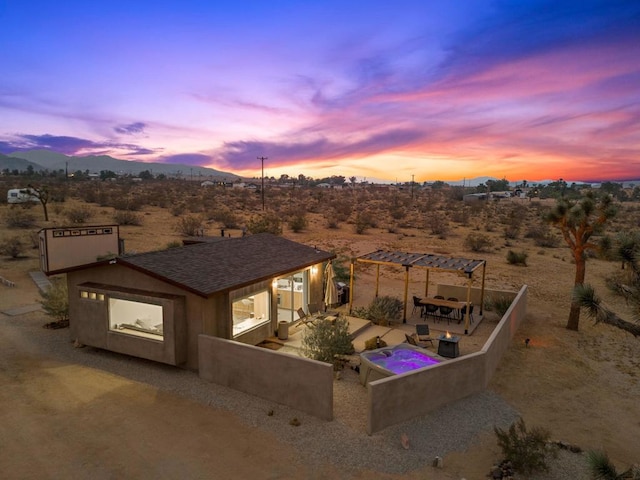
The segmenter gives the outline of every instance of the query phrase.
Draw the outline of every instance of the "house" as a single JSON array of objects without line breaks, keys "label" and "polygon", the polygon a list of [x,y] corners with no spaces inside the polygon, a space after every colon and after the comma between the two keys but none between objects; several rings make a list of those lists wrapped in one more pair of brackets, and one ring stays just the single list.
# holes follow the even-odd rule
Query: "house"
[{"label": "house", "polygon": [[332,254],[275,235],[265,233],[248,236],[220,239],[159,251],[123,256],[72,268],[66,273],[69,296],[70,329],[72,338],[82,344],[191,369],[198,370],[198,336],[202,334],[254,345],[275,334],[279,322],[291,322],[298,319],[297,309],[307,310],[308,303],[320,303],[323,298],[323,263],[336,257]]}]

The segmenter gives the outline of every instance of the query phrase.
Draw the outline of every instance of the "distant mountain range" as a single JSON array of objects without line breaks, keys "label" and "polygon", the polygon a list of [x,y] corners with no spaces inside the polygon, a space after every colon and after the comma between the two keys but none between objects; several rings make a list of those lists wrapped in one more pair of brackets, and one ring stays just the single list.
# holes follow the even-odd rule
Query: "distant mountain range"
[{"label": "distant mountain range", "polygon": [[71,173],[78,171],[88,171],[92,173],[98,173],[102,171],[112,171],[119,174],[137,175],[143,171],[149,171],[154,175],[163,174],[167,176],[196,176],[209,178],[214,177],[233,181],[241,177],[235,174],[206,167],[164,163],[121,160],[104,155],[100,156],[72,157],[47,150],[17,151],[8,155],[0,154],[0,170],[6,169],[24,171],[30,166],[36,171],[48,170],[53,171],[62,170]]}]

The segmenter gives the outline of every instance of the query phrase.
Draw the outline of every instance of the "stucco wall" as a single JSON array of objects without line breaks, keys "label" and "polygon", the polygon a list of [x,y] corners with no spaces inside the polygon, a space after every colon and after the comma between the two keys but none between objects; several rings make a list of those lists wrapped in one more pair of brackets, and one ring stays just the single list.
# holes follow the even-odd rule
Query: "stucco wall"
[{"label": "stucco wall", "polygon": [[486,353],[485,385],[488,385],[504,353],[509,346],[517,330],[524,320],[526,313],[528,290],[527,286],[523,286],[514,299],[509,308],[490,337],[487,340],[481,351]]},{"label": "stucco wall", "polygon": [[199,335],[199,375],[203,379],[294,408],[325,420],[333,420],[333,367],[329,364],[291,355],[276,352],[266,349],[205,335]]},{"label": "stucco wall", "polygon": [[[481,351],[470,355],[466,355],[420,371],[387,377],[367,384],[368,398],[368,419],[367,432],[371,434],[388,427],[428,413],[434,409],[485,389],[501,358],[526,314],[527,287],[525,284],[515,296],[512,304],[501,320]],[[506,294],[511,292],[500,292]]]}]

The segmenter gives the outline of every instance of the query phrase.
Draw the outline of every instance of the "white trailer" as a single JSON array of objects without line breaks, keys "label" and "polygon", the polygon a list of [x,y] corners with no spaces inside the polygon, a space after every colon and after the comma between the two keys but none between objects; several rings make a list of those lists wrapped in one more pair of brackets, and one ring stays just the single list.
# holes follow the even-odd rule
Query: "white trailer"
[{"label": "white trailer", "polygon": [[35,202],[39,202],[38,198],[30,188],[25,188],[21,189],[9,189],[7,193],[7,203],[13,204],[20,203]]}]

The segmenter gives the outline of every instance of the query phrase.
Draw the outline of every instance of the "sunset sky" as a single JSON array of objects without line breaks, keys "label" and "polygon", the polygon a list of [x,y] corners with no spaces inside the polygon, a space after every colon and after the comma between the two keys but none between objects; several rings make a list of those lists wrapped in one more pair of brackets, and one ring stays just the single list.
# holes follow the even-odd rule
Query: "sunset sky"
[{"label": "sunset sky", "polygon": [[200,165],[249,176],[260,176],[260,156],[265,156],[265,175],[302,174],[316,178],[338,175],[404,181],[453,180],[483,176],[532,181],[563,178],[567,180],[640,180],[640,1],[348,0],[300,1],[126,0],[0,1],[0,152],[7,154],[20,150],[49,149],[69,155],[107,154],[122,159]]}]

